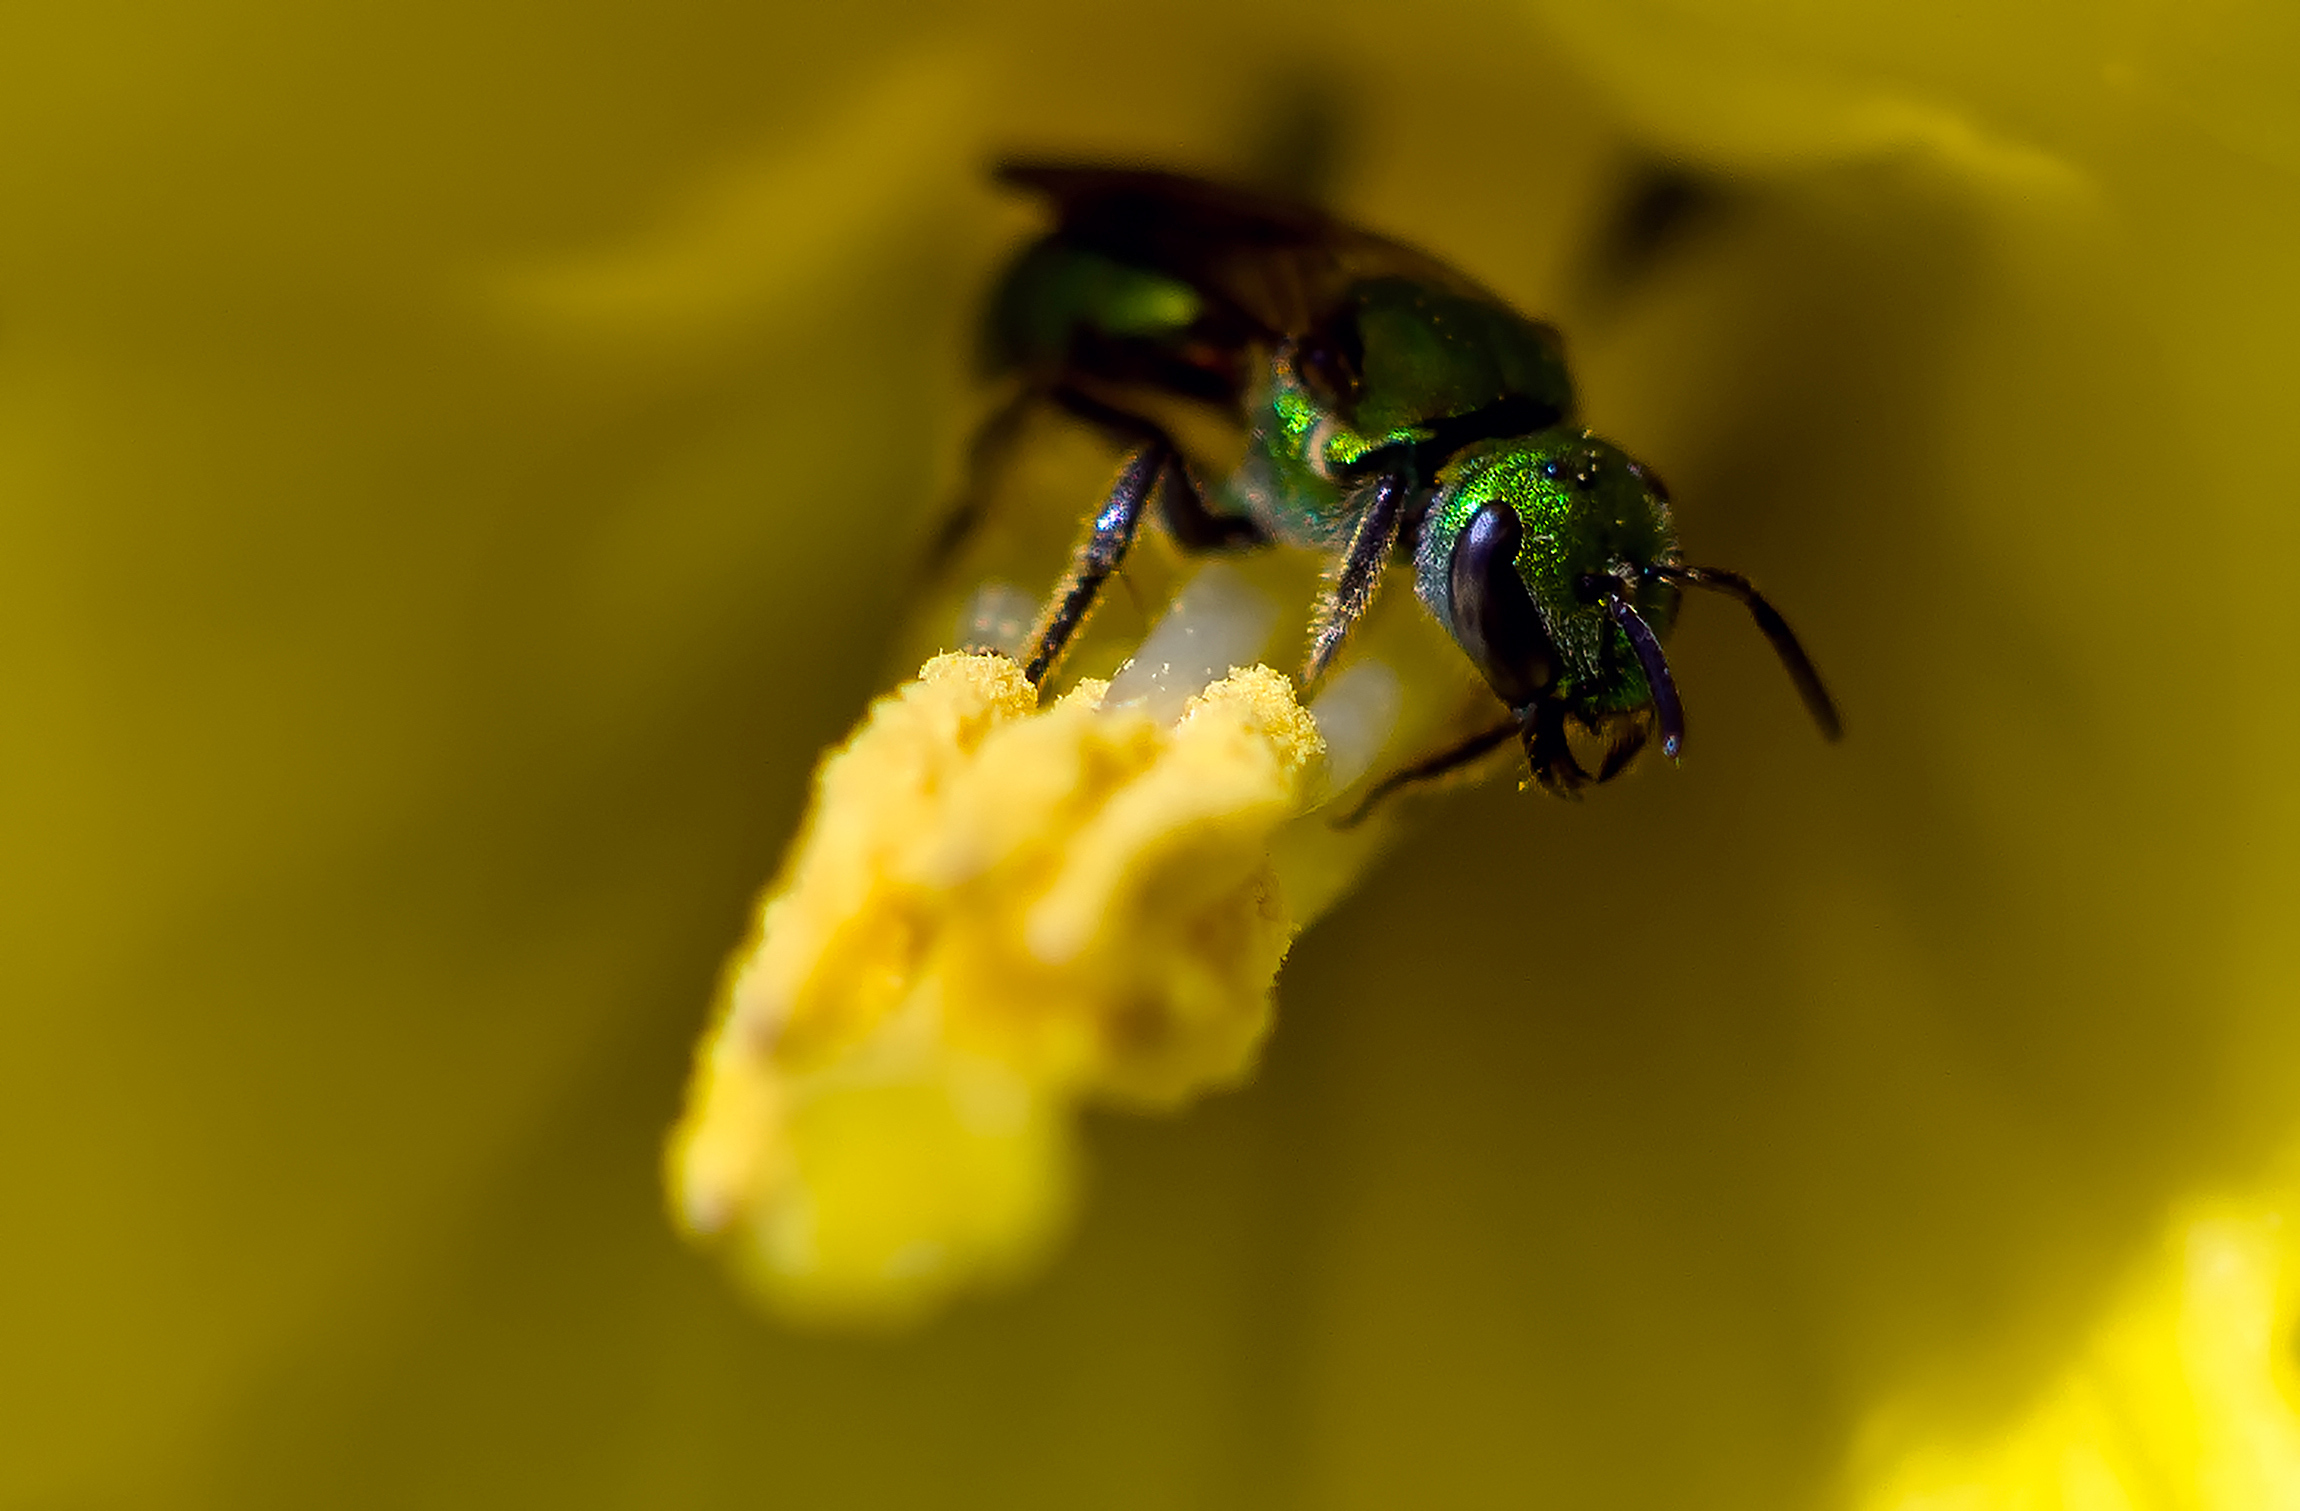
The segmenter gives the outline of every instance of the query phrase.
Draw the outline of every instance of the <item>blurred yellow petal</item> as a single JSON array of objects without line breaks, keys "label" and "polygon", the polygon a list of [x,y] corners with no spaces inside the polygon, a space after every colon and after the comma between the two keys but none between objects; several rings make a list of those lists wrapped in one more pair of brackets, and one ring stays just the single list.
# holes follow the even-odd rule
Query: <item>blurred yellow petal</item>
[{"label": "blurred yellow petal", "polygon": [[2300,1236],[2292,1227],[2294,1187],[2281,1183],[2260,1197],[2192,1206],[2170,1225],[2166,1240],[2072,1355],[2071,1362],[2016,1422],[1971,1444],[1946,1440],[1910,1447],[1887,1413],[1871,1424],[1863,1449],[1870,1486],[1857,1498],[1864,1511],[2130,1511],[2160,1507],[2216,1511],[2263,1511],[2300,1504],[2300,1418],[2292,1397],[2297,1375],[2290,1342],[2300,1319]]}]

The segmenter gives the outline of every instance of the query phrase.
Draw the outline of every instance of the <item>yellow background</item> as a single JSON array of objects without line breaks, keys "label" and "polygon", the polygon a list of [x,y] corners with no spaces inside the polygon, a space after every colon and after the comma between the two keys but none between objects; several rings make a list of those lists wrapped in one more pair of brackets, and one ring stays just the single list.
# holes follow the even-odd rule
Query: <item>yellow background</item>
[{"label": "yellow background", "polygon": [[[2196,1202],[2229,1199],[2272,1233],[2296,1087],[2293,356],[2300,334],[2300,24],[2273,3],[2070,5],[1198,6],[190,3],[19,4],[0,19],[0,1324],[0,1505],[1803,1506],[1884,1495],[1906,1453],[1960,1454],[2046,1400]],[[1367,887],[1298,944],[1262,1080],[1178,1120],[1098,1123],[1096,1186],[1075,1243],[1044,1281],[897,1340],[796,1336],[759,1322],[662,1221],[656,1156],[717,965],[792,825],[809,761],[878,687],[917,529],[954,476],[974,297],[1029,217],[986,187],[983,164],[1016,148],[1234,170],[1304,107],[1340,122],[1339,205],[1439,252],[1566,326],[1591,419],[1670,478],[1690,555],[1752,572],[1794,615],[1848,711],[1849,742],[1820,748],[1757,637],[1722,604],[1694,604],[1674,643],[1692,751],[1571,809],[1495,788],[1440,806]],[[1680,239],[1626,280],[1597,250],[1633,171],[1679,158],[1712,190]],[[2127,1503],[2225,1505],[2172,1464]],[[2255,1373],[2290,1374],[2288,1307]]]}]

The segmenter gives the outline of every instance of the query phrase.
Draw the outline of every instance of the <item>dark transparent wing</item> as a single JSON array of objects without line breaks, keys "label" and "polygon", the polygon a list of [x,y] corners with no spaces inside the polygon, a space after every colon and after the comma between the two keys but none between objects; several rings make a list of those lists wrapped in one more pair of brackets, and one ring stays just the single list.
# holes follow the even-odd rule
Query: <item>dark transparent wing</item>
[{"label": "dark transparent wing", "polygon": [[1479,286],[1425,253],[1347,224],[1309,206],[1180,174],[1100,166],[1016,161],[999,165],[997,179],[1040,195],[1054,206],[1061,239],[1188,282],[1232,317],[1241,332],[1267,338],[1297,337],[1318,327],[1359,280],[1385,276],[1409,277],[1436,287],[1489,297]]}]

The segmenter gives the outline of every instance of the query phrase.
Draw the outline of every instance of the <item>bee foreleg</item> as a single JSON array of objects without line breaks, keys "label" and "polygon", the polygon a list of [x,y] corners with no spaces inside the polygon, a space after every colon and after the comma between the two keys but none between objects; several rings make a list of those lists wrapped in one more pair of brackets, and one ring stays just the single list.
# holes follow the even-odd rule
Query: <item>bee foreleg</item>
[{"label": "bee foreleg", "polygon": [[1612,736],[1595,781],[1601,784],[1609,782],[1626,770],[1648,741],[1647,727],[1641,722],[1632,722],[1619,727]]},{"label": "bee foreleg", "polygon": [[1514,716],[1510,720],[1480,732],[1428,758],[1387,775],[1371,787],[1351,811],[1333,822],[1335,828],[1348,829],[1363,821],[1386,798],[1407,787],[1438,780],[1474,762],[1519,735],[1524,725]]},{"label": "bee foreleg", "polygon": [[1591,777],[1573,755],[1565,726],[1566,704],[1553,698],[1544,698],[1529,710],[1522,725],[1524,747],[1535,782],[1551,795],[1577,801]]}]

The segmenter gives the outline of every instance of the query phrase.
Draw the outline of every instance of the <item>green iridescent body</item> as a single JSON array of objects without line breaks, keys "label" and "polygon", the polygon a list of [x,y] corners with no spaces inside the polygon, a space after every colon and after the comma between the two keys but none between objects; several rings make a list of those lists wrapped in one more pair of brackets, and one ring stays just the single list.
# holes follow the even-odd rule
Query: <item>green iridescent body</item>
[{"label": "green iridescent body", "polygon": [[[1719,586],[1762,605],[1737,577],[1682,567],[1665,493],[1643,467],[1574,424],[1573,389],[1558,334],[1427,255],[1308,210],[1179,176],[1116,169],[1013,166],[1002,176],[1051,200],[1057,224],[1013,263],[992,305],[991,365],[1020,376],[1025,393],[1071,409],[1137,449],[1039,629],[1032,676],[1045,675],[1130,540],[1135,518],[1154,495],[1186,548],[1245,547],[1275,541],[1331,554],[1338,566],[1319,614],[1304,680],[1314,683],[1334,660],[1393,558],[1412,561],[1418,595],[1506,704],[1544,786],[1567,792],[1589,778],[1564,744],[1566,719],[1608,739],[1600,781],[1616,773],[1653,727],[1674,756],[1682,725],[1658,643],[1675,621],[1681,585]],[[1232,449],[1184,453],[1185,415],[1224,420]],[[1827,729],[1835,718],[1798,651],[1790,667]],[[1758,617],[1787,659],[1795,645],[1768,607]]]},{"label": "green iridescent body", "polygon": [[1572,412],[1572,389],[1556,334],[1499,305],[1401,277],[1381,277],[1347,287],[1327,328],[1353,331],[1358,352],[1353,384],[1321,383],[1305,368],[1299,343],[1279,343],[1264,356],[1244,407],[1249,426],[1243,463],[1218,485],[1222,503],[1288,543],[1339,550],[1346,541],[1354,511],[1350,501],[1382,457],[1428,447],[1444,424],[1515,403],[1525,417],[1561,418]]}]

